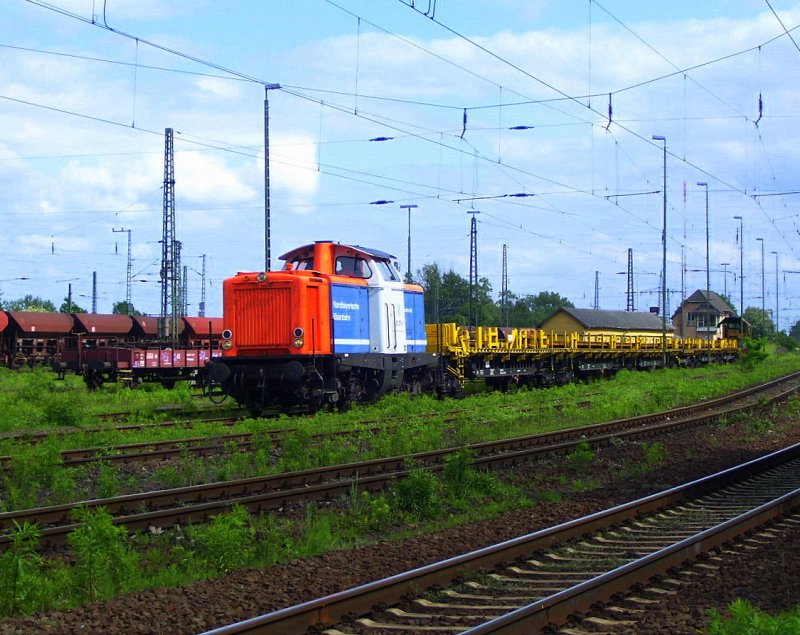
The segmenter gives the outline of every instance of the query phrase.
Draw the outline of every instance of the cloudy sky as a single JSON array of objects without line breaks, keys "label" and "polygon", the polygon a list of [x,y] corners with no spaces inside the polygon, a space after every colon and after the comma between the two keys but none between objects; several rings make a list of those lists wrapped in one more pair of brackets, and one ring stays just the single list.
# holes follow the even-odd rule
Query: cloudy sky
[{"label": "cloudy sky", "polygon": [[397,255],[402,271],[407,267],[408,205],[416,205],[411,216],[413,270],[432,262],[469,276],[469,212],[478,211],[478,270],[500,291],[503,244],[507,245],[509,287],[517,296],[555,290],[583,308],[593,306],[596,271],[601,309],[625,309],[627,249],[633,249],[637,309],[658,305],[662,251],[664,143],[651,137],[666,137],[668,286],[672,311],[682,292],[706,287],[705,187],[708,183],[711,288],[740,303],[740,259],[743,247],[745,305],[776,309],[776,253],[781,328],[800,320],[799,165],[800,114],[800,2],[785,0],[636,1],[630,0],[173,0],[4,0],[0,5],[0,219],[4,233],[0,297],[8,301],[30,292],[60,304],[70,283],[79,305],[91,307],[92,271],[98,275],[98,312],[125,298],[127,234],[112,229],[132,230],[133,304],[147,313],[159,313],[165,127],[175,129],[176,224],[189,279],[189,311],[195,314],[200,297],[202,254],[207,260],[207,315],[221,315],[221,280],[234,273],[264,268],[264,85],[281,85],[269,91],[272,259],[300,244],[326,239],[374,247]]}]

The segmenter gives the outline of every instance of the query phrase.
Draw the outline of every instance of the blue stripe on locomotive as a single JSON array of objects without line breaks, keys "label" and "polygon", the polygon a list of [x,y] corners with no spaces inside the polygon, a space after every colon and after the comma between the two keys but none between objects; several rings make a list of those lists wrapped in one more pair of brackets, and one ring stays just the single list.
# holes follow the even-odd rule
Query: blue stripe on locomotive
[{"label": "blue stripe on locomotive", "polygon": [[405,290],[404,296],[407,348],[408,352],[424,352],[426,349],[426,338],[424,304],[424,295],[420,292]]},{"label": "blue stripe on locomotive", "polygon": [[333,330],[333,348],[335,353],[367,353],[370,349],[369,314],[368,293],[367,287],[333,283],[331,287],[331,306]]}]

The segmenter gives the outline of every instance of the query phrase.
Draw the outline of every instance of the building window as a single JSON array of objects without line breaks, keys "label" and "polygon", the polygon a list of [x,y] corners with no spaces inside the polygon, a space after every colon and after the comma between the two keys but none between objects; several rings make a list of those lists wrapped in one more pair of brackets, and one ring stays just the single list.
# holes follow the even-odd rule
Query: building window
[{"label": "building window", "polygon": [[718,314],[701,312],[688,313],[688,325],[694,325],[699,329],[708,327],[713,328],[717,327]]}]

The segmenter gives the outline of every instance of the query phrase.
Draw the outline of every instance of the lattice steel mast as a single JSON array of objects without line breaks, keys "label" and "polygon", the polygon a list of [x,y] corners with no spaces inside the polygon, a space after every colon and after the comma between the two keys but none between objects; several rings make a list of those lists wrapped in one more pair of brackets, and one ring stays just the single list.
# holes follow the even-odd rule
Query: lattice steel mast
[{"label": "lattice steel mast", "polygon": [[163,223],[161,277],[162,291],[159,333],[161,337],[176,342],[178,337],[178,325],[180,309],[180,243],[176,239],[175,206],[175,190],[173,129],[168,127],[165,131],[165,146],[163,200]]},{"label": "lattice steel mast", "polygon": [[628,248],[628,254],[627,277],[626,311],[635,311],[634,279],[633,258],[633,252],[632,248]]},{"label": "lattice steel mast", "polygon": [[478,265],[477,242],[477,225],[476,216],[480,211],[470,211],[469,214],[472,214],[470,229],[470,266],[469,289],[469,316],[470,326],[477,326],[477,305],[474,297],[478,282]]},{"label": "lattice steel mast", "polygon": [[502,273],[501,292],[502,318],[505,326],[508,327],[509,323],[508,283],[508,273],[507,250],[507,245],[503,243],[502,258]]}]

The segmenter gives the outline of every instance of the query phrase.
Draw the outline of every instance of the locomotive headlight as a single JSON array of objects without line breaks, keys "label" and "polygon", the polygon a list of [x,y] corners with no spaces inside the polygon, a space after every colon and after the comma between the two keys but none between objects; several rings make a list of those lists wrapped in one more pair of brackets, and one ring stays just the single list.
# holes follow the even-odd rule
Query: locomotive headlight
[{"label": "locomotive headlight", "polygon": [[266,279],[266,273],[262,272],[261,272],[257,274],[256,279],[259,282],[264,282]]},{"label": "locomotive headlight", "polygon": [[297,348],[302,348],[303,346],[304,341],[302,337],[299,337],[294,339],[294,346]]},{"label": "locomotive headlight", "polygon": [[230,350],[233,346],[232,340],[226,339],[221,342],[221,348],[224,350]]}]

